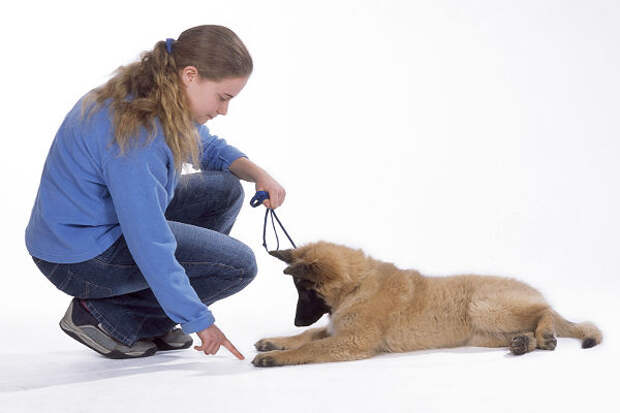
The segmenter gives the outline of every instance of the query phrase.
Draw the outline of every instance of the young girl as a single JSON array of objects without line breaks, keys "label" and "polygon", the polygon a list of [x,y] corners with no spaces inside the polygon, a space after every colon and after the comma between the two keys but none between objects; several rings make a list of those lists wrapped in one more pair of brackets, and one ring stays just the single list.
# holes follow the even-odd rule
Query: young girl
[{"label": "young girl", "polygon": [[[284,201],[285,191],[275,180],[238,150],[210,133],[204,123],[218,115],[226,115],[230,100],[240,93],[252,72],[252,59],[240,39],[229,28],[207,25],[187,29],[175,40],[159,41],[152,51],[143,53],[140,61],[121,67],[107,83],[82,97],[65,118],[53,142],[46,160],[39,189],[26,232],[26,245],[40,271],[59,289],[74,297],[60,323],[62,330],[81,343],[110,358],[125,358],[149,356],[160,350],[187,348],[193,343],[189,333],[195,332],[203,343],[194,349],[214,355],[223,345],[239,359],[244,358],[216,326],[209,305],[244,288],[256,275],[256,262],[251,249],[228,235],[243,202],[243,190],[238,178],[256,183],[256,189],[269,192],[271,198],[263,203],[270,208],[277,208]],[[190,163],[202,172],[181,175],[182,163]]]}]

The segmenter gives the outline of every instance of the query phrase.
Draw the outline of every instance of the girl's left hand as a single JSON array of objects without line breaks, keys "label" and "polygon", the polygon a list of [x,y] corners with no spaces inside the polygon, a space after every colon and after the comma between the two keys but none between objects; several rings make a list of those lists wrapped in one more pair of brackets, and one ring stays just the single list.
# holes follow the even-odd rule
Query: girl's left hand
[{"label": "girl's left hand", "polygon": [[275,209],[279,207],[284,201],[286,194],[285,189],[274,179],[269,175],[265,173],[264,175],[259,178],[256,182],[256,191],[265,191],[269,193],[269,198],[262,203],[268,208]]}]

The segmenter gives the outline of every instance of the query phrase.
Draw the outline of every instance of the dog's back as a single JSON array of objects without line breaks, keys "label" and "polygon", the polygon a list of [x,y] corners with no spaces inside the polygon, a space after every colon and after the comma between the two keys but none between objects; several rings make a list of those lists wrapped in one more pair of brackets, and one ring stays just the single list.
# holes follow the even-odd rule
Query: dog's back
[{"label": "dog's back", "polygon": [[426,277],[414,270],[399,270],[390,265],[373,264],[374,268],[390,270],[383,273],[379,271],[374,273],[375,281],[366,280],[376,294],[372,299],[369,293],[366,306],[376,315],[376,323],[380,325],[383,332],[382,351],[402,352],[423,349],[477,345],[492,346],[509,345],[514,336],[526,332],[535,332],[542,319],[550,316],[551,332],[545,334],[581,338],[587,347],[601,342],[603,334],[591,323],[574,324],[566,321],[553,311],[540,292],[523,282],[510,278],[494,276],[466,275],[439,277]]}]

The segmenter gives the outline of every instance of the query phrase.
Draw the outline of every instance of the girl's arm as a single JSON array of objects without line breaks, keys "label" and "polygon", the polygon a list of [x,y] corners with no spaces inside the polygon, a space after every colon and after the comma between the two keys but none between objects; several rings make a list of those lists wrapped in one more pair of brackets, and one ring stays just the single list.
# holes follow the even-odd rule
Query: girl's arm
[{"label": "girl's arm", "polygon": [[266,200],[263,203],[266,207],[275,209],[283,203],[286,193],[283,187],[263,169],[245,157],[240,157],[230,164],[229,171],[239,178],[256,184],[256,191],[267,191],[271,198]]}]

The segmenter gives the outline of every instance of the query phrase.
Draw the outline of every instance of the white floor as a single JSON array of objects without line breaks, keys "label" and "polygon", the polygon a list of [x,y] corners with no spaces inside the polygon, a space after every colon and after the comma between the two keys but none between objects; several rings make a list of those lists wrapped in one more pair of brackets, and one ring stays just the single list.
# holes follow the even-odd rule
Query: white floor
[{"label": "white floor", "polygon": [[[47,312],[27,309],[21,319],[4,322],[0,351],[0,412],[97,412],[122,411],[179,412],[191,410],[225,412],[249,411],[342,412],[466,411],[513,412],[573,411],[578,412],[610,411],[616,400],[618,358],[617,343],[617,309],[614,291],[594,296],[577,291],[559,291],[553,295],[562,298],[558,310],[568,316],[585,313],[603,329],[605,337],[602,345],[584,351],[575,339],[559,339],[556,351],[538,351],[519,357],[512,356],[504,349],[466,348],[424,351],[404,354],[388,354],[368,360],[315,365],[256,369],[250,363],[255,354],[253,343],[261,337],[298,332],[292,325],[292,309],[285,311],[278,305],[257,309],[251,317],[239,317],[234,308],[251,297],[235,297],[212,306],[218,315],[218,323],[247,359],[239,362],[223,348],[216,356],[206,356],[192,349],[160,353],[148,358],[133,360],[109,360],[82,346],[63,334],[57,325],[67,298],[58,299]],[[259,287],[243,294],[262,294]]]}]

